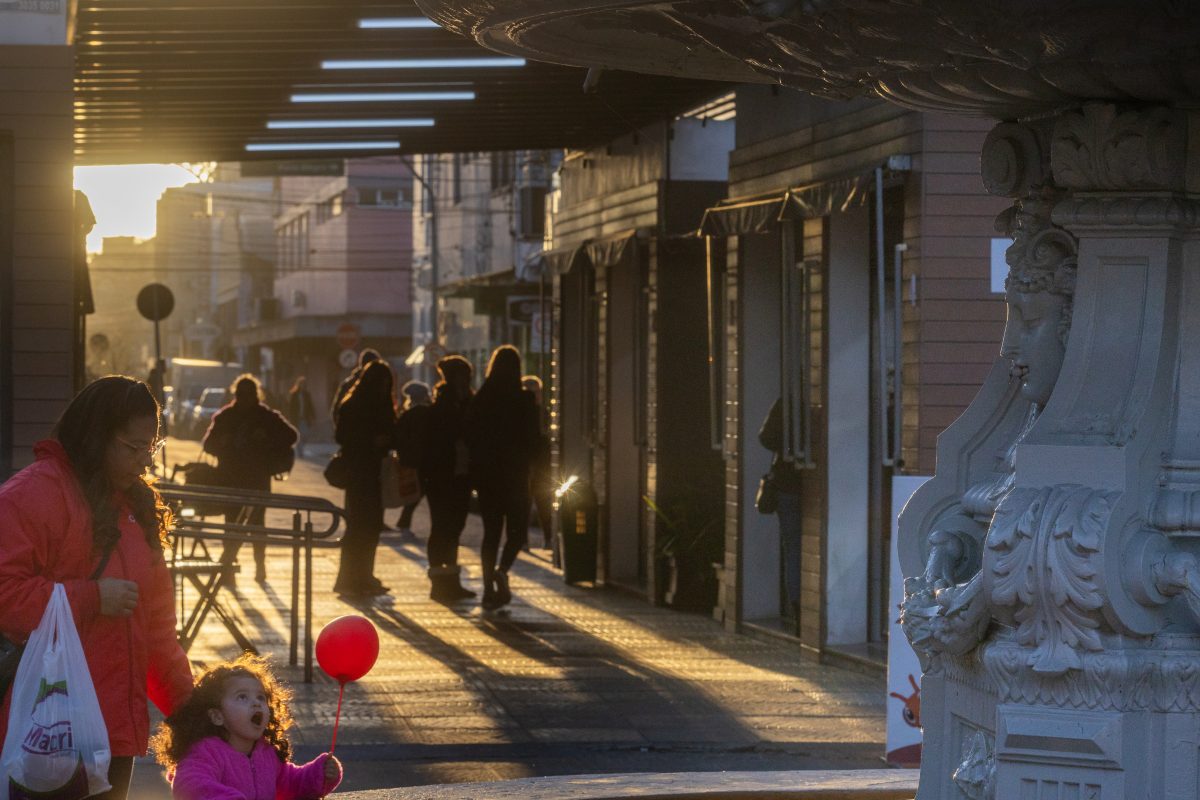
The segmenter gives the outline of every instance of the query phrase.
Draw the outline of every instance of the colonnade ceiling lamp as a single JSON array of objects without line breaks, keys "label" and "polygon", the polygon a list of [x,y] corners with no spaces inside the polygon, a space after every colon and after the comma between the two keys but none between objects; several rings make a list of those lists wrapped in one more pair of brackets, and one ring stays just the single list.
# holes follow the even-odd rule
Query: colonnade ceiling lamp
[{"label": "colonnade ceiling lamp", "polygon": [[438,28],[442,27],[432,20],[424,17],[401,17],[397,18],[363,18],[358,21],[358,28],[363,29],[421,29]]},{"label": "colonnade ceiling lamp", "polygon": [[245,151],[250,152],[287,152],[320,151],[379,150],[400,150],[400,142],[394,140],[390,141],[357,141],[289,142],[253,143],[245,145]]},{"label": "colonnade ceiling lamp", "polygon": [[267,122],[267,128],[273,130],[306,129],[354,129],[377,128],[418,127],[432,127],[436,123],[432,118],[413,118],[409,119],[369,119],[327,120],[272,120]]},{"label": "colonnade ceiling lamp", "polygon": [[325,60],[321,62],[322,69],[334,70],[391,69],[436,69],[459,68],[504,68],[521,67],[525,65],[525,59],[509,57],[464,57],[460,58],[375,59],[341,59]]},{"label": "colonnade ceiling lamp", "polygon": [[433,92],[338,92],[316,93],[298,93],[291,95],[291,103],[333,103],[356,102],[424,102],[447,101],[470,101],[476,98],[475,91],[435,91]]}]

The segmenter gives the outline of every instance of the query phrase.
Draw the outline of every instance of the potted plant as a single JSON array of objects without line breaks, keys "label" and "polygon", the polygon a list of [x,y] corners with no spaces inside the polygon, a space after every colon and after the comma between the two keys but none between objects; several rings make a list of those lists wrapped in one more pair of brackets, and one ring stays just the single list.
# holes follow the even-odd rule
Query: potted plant
[{"label": "potted plant", "polygon": [[702,502],[704,498],[681,496],[660,504],[643,495],[643,500],[656,518],[655,563],[662,604],[683,610],[710,612],[716,601],[717,587],[713,564],[723,559],[724,531],[719,507],[711,508],[714,504]]}]

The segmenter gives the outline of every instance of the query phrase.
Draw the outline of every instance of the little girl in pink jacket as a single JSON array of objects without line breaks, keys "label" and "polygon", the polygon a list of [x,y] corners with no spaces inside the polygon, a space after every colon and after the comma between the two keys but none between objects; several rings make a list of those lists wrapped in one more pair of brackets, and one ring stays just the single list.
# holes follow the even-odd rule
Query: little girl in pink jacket
[{"label": "little girl in pink jacket", "polygon": [[164,722],[151,744],[159,761],[167,767],[174,800],[317,800],[332,791],[341,780],[341,764],[328,752],[300,767],[289,762],[290,744],[285,733],[291,721],[287,706],[290,693],[279,684],[264,660],[246,653],[236,660],[212,668],[199,678],[190,699]]}]

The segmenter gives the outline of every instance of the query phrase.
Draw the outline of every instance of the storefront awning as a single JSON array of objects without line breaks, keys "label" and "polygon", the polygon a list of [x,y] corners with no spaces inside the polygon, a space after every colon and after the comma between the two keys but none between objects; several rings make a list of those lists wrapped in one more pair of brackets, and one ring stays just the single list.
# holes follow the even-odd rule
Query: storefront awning
[{"label": "storefront awning", "polygon": [[600,268],[605,268],[615,266],[634,254],[637,235],[636,231],[628,231],[620,234],[588,241],[585,245],[587,256],[593,266]]},{"label": "storefront awning", "polygon": [[507,288],[517,284],[514,267],[502,270],[477,275],[443,284],[439,287],[439,294],[444,297],[460,297],[471,298],[476,297],[482,292],[499,288]]},{"label": "storefront awning", "polygon": [[[726,236],[765,233],[781,221],[795,219],[813,219],[866,204],[872,190],[876,166],[866,171],[791,188],[785,192],[725,201],[705,211],[697,236]],[[893,185],[905,171],[884,168],[884,185]]]},{"label": "storefront awning", "polygon": [[543,275],[565,275],[586,261],[586,251],[583,245],[564,247],[549,251],[544,251],[541,255],[543,262]]}]

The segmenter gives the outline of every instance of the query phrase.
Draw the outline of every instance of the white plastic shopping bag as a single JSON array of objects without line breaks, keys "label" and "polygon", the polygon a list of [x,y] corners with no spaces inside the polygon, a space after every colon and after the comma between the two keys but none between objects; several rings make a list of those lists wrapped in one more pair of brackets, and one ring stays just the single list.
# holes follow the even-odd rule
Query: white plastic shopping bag
[{"label": "white plastic shopping bag", "polygon": [[111,756],[106,728],[64,587],[57,583],[39,625],[30,637],[14,680],[7,732],[0,759],[5,781],[2,796],[12,800],[52,797],[62,800],[77,800],[110,789],[107,777]]}]

